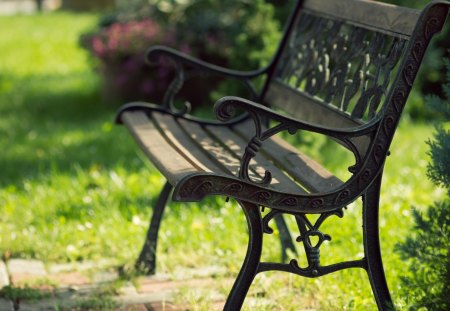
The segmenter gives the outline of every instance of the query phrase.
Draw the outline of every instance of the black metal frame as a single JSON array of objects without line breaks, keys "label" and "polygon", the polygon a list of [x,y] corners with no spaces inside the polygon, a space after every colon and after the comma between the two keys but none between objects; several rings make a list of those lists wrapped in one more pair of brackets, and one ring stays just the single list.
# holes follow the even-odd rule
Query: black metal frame
[{"label": "black metal frame", "polygon": [[[390,84],[390,91],[385,96],[385,103],[381,110],[371,112],[369,120],[358,126],[343,129],[323,127],[280,114],[260,103],[264,98],[288,43],[290,35],[302,6],[303,1],[298,1],[276,55],[267,68],[248,72],[235,71],[208,64],[166,47],[154,47],[148,51],[148,60],[154,61],[161,57],[167,57],[173,61],[177,70],[177,74],[166,95],[162,106],[140,103],[127,104],[119,111],[117,122],[123,112],[137,110],[149,113],[158,111],[205,125],[220,126],[232,126],[250,118],[254,121],[255,133],[249,142],[241,162],[239,176],[229,176],[207,173],[197,173],[187,176],[173,187],[167,182],[155,207],[145,246],[137,263],[138,267],[149,267],[148,272],[154,273],[157,235],[163,211],[172,190],[174,199],[178,201],[199,201],[208,195],[223,195],[237,199],[245,214],[249,230],[249,241],[247,253],[244,263],[225,305],[225,310],[239,310],[256,273],[273,270],[284,271],[311,278],[318,277],[339,270],[358,267],[366,269],[379,310],[387,310],[393,307],[382,264],[378,226],[378,212],[382,171],[396,127],[427,47],[433,35],[439,32],[445,23],[450,6],[449,2],[435,1],[429,4],[422,13],[406,48],[395,79]],[[264,141],[283,130],[295,135],[298,130],[305,130],[325,135],[338,141],[354,154],[356,164],[349,169],[353,175],[340,186],[325,193],[298,194],[278,192],[270,187],[271,173],[267,171],[261,180],[252,180],[248,173],[250,160],[264,147]],[[363,226],[364,258],[325,266],[320,265],[320,244],[332,238],[320,231],[320,225],[330,216],[343,217],[343,208],[362,196],[363,203]],[[199,119],[189,114],[189,105],[178,111],[173,104],[174,97],[186,81],[193,77],[204,74],[224,76],[238,80],[248,88],[254,101],[236,97],[225,97],[218,101],[214,107],[217,118],[221,121]],[[308,262],[307,268],[300,268],[295,259],[287,263],[269,263],[260,261],[264,233],[272,233],[269,223],[274,217],[281,231],[287,232],[284,221],[279,217],[284,214],[295,216],[300,234],[297,241],[303,243]],[[251,80],[265,74],[267,82],[259,95]],[[283,246],[296,250],[291,240],[286,238],[287,234],[282,237]],[[315,224],[309,221],[307,214],[321,214]],[[361,137],[370,143],[364,149],[356,143]],[[262,217],[259,207],[270,207],[270,212]],[[320,242],[315,245],[311,244],[310,236],[317,236]],[[233,113],[238,108],[247,112],[237,116]],[[357,117],[363,115],[359,111]]]}]

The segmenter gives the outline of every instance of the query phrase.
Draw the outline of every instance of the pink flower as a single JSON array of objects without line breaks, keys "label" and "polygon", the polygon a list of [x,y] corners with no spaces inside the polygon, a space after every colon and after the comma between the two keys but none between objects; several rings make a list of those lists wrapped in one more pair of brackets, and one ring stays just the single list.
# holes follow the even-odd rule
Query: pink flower
[{"label": "pink flower", "polygon": [[118,49],[119,43],[118,45],[119,40],[118,39],[114,37],[110,37],[108,43],[108,49],[113,50],[114,50]]},{"label": "pink flower", "polygon": [[105,52],[105,48],[103,43],[99,37],[94,37],[92,40],[92,48],[95,55],[101,58],[102,57],[103,57]]}]

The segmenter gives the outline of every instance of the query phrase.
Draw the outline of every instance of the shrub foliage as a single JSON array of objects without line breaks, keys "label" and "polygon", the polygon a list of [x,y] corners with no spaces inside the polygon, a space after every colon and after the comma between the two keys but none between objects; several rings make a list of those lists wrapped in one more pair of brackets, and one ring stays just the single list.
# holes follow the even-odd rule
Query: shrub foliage
[{"label": "shrub foliage", "polygon": [[[174,75],[170,63],[160,63],[159,69],[151,68],[145,64],[144,58],[145,50],[154,45],[163,45],[175,48],[190,55],[215,64],[243,70],[256,69],[267,64],[277,45],[280,33],[280,23],[275,16],[274,5],[263,0],[248,1],[244,0],[233,1],[229,3],[215,0],[197,1],[193,0],[173,1],[149,0],[119,1],[117,12],[103,18],[98,28],[83,37],[82,42],[98,62],[98,66],[106,81],[108,90],[117,90],[112,95],[121,101],[142,100],[160,102],[164,91]],[[278,13],[277,18],[283,18]]]},{"label": "shrub foliage", "polygon": [[[446,187],[447,195],[441,202],[437,202],[430,206],[423,216],[417,209],[413,209],[415,224],[412,236],[408,237],[398,248],[403,259],[411,259],[411,276],[403,279],[407,295],[410,299],[411,309],[416,310],[424,307],[429,310],[450,310],[450,186],[450,132],[442,125],[437,127],[433,140],[429,141],[431,162],[428,166],[428,177],[438,186]],[[447,99],[442,99],[436,96],[428,96],[427,101],[434,107],[440,107],[443,116],[448,120],[450,116],[449,110],[450,102],[450,61],[446,59],[447,77],[447,83],[442,87]]]}]

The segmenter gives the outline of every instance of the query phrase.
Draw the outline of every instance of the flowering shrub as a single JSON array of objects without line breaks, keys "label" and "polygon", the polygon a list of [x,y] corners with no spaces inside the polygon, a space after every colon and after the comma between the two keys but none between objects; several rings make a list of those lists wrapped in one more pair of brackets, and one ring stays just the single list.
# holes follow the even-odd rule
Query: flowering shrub
[{"label": "flowering shrub", "polygon": [[[160,26],[152,20],[146,19],[138,21],[131,21],[123,23],[119,22],[114,23],[107,27],[100,28],[97,32],[85,35],[83,39],[83,44],[92,54],[98,62],[100,71],[102,72],[104,80],[104,94],[107,101],[152,100],[158,100],[160,97],[170,78],[170,69],[166,66],[160,66],[157,71],[148,67],[145,63],[144,55],[146,50],[150,45],[157,44],[172,44],[174,40],[173,32],[167,30],[163,33]],[[160,79],[154,79],[157,74]]]},{"label": "flowering shrub", "polygon": [[162,59],[157,67],[149,66],[145,61],[145,51],[152,45],[164,45],[173,47],[185,53],[201,57],[219,63],[223,62],[222,53],[214,48],[218,46],[216,37],[212,34],[208,34],[202,45],[193,41],[190,46],[187,42],[196,36],[186,33],[183,40],[178,39],[175,30],[170,28],[163,29],[159,24],[149,19],[137,20],[139,21],[116,22],[106,27],[100,28],[97,32],[85,35],[82,39],[83,46],[87,48],[98,62],[99,69],[103,75],[104,83],[104,99],[109,102],[119,102],[140,100],[160,102],[168,85],[173,77],[173,70],[168,60]]},{"label": "flowering shrub", "polygon": [[161,30],[159,26],[154,22],[150,20],[142,20],[140,21],[132,21],[125,23],[115,23],[108,27],[101,29],[98,33],[91,37],[91,46],[94,56],[106,62],[113,62],[118,60],[131,54],[137,54],[147,47],[149,42],[160,41]]},{"label": "flowering shrub", "polygon": [[[223,66],[228,66],[238,69],[256,69],[268,61],[268,55],[272,54],[278,41],[279,27],[273,16],[273,7],[262,0],[248,1],[240,0],[227,5],[215,0],[210,0],[201,2],[188,0],[178,3],[176,0],[169,10],[167,1],[149,0],[137,0],[122,7],[126,8],[112,17],[104,20],[107,25],[88,35],[82,39],[83,44],[97,60],[104,79],[104,93],[108,102],[118,102],[141,100],[159,103],[173,76],[171,64],[163,60],[158,67],[151,67],[145,64],[144,56],[146,49],[153,45],[166,45],[177,49],[206,61]],[[189,94],[188,87],[181,91],[181,96],[190,101],[195,105],[201,104],[208,98],[202,94]],[[196,82],[207,92],[219,81],[213,79],[204,79]]]}]

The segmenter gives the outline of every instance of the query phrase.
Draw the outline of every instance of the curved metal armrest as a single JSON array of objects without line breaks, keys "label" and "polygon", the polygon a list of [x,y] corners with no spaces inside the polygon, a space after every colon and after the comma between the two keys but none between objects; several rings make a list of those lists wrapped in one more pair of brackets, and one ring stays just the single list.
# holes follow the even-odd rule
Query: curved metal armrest
[{"label": "curved metal armrest", "polygon": [[[320,126],[304,121],[299,120],[279,113],[259,103],[239,97],[228,96],[222,98],[215,103],[214,110],[217,118],[222,121],[226,121],[233,117],[235,112],[236,108],[242,109],[249,113],[255,121],[257,134],[261,134],[261,123],[264,118],[275,121],[280,122],[278,126],[274,127],[273,130],[278,129],[277,133],[286,130],[291,134],[293,134],[298,130],[305,130],[322,134],[333,137],[339,140],[365,135],[373,131],[378,122],[370,122],[367,124],[345,129]],[[276,133],[266,133],[272,135],[260,137],[264,140],[268,138]]]},{"label": "curved metal armrest", "polygon": [[207,72],[227,77],[231,77],[239,79],[249,79],[254,78],[262,74],[266,73],[267,68],[263,68],[258,70],[250,71],[242,71],[234,70],[212,64],[193,57],[189,55],[169,47],[156,45],[152,47],[147,51],[146,58],[148,63],[153,64],[157,62],[161,56],[165,56],[177,61],[181,62],[194,68]]},{"label": "curved metal armrest", "polygon": [[154,46],[147,51],[146,61],[151,64],[156,62],[162,57],[166,57],[171,60],[175,70],[175,77],[168,87],[164,96],[162,106],[164,110],[175,115],[191,117],[190,113],[192,105],[188,102],[184,102],[184,107],[180,109],[176,108],[174,104],[175,96],[180,92],[186,81],[192,78],[211,75],[216,76],[235,79],[245,86],[250,93],[253,99],[258,99],[258,93],[257,89],[250,80],[267,72],[266,68],[260,70],[250,71],[241,71],[233,70],[208,63],[171,48],[163,46]]},{"label": "curved metal armrest", "polygon": [[[264,141],[282,131],[288,131],[291,135],[295,134],[298,130],[304,130],[329,136],[339,141],[350,149],[355,156],[356,162],[354,168],[358,167],[361,162],[361,157],[357,149],[351,139],[362,136],[369,135],[375,132],[379,122],[372,122],[368,124],[346,129],[339,129],[323,127],[289,117],[281,114],[271,109],[252,101],[237,97],[225,97],[216,102],[214,109],[218,119],[222,121],[229,121],[235,114],[236,108],[242,109],[252,117],[255,125],[255,132],[248,144],[241,160],[241,164],[239,174],[239,179],[249,182],[262,185],[270,185],[272,177],[270,172],[266,171],[264,178],[260,181],[255,181],[249,178],[249,167],[251,159],[257,154],[262,146]],[[264,127],[265,121],[272,121],[277,121],[277,124],[268,127]]]}]

